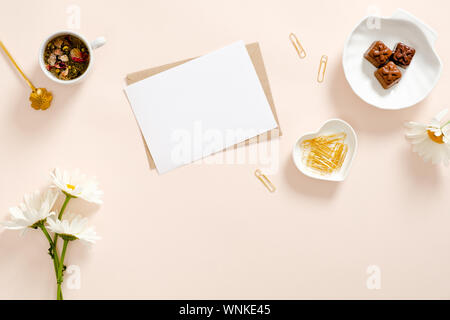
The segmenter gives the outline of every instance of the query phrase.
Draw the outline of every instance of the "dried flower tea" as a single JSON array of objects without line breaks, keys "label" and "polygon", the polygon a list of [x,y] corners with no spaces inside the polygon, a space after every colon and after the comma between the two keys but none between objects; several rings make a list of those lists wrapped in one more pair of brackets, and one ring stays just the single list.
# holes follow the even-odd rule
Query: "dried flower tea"
[{"label": "dried flower tea", "polygon": [[90,58],[89,50],[83,41],[72,35],[62,35],[50,40],[44,52],[44,60],[47,70],[51,72],[55,77],[61,80],[72,80],[82,75],[87,69],[89,64]]}]

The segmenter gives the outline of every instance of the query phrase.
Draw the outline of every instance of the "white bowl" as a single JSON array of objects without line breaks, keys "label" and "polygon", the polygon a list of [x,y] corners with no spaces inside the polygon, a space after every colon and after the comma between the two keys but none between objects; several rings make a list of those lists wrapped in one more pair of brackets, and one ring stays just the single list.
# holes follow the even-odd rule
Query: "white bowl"
[{"label": "white bowl", "polygon": [[[344,181],[348,174],[357,150],[357,139],[356,134],[352,127],[345,121],[338,119],[330,119],[324,123],[320,129],[316,132],[308,133],[304,134],[295,144],[293,150],[293,160],[299,171],[309,177],[322,180],[335,181]],[[348,146],[347,154],[343,164],[340,170],[328,175],[322,175],[314,171],[306,166],[303,161],[303,152],[300,144],[305,140],[313,138],[320,135],[328,135],[340,132],[345,132],[347,135],[345,142]]]},{"label": "white bowl", "polygon": [[[398,9],[391,17],[385,18],[369,16],[363,19],[355,28],[347,39],[343,53],[343,67],[346,78],[354,92],[362,99],[369,104],[384,109],[395,110],[412,106],[423,100],[431,91],[439,80],[442,69],[442,63],[434,49],[434,45],[437,35],[431,28],[404,10]],[[389,89],[383,89],[374,75],[376,68],[364,58],[364,53],[375,40],[381,40],[392,50],[399,41],[416,48],[416,53],[410,65],[406,70],[401,68],[402,78],[399,83]],[[379,19],[379,27],[372,23],[375,19]]]}]

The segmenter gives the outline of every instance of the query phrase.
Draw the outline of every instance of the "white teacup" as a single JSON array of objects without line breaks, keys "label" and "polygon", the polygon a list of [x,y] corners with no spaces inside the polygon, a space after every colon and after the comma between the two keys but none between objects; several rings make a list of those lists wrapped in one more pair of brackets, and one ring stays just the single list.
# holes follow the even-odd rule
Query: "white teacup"
[{"label": "white teacup", "polygon": [[[83,80],[91,69],[93,62],[93,50],[94,50],[102,46],[106,43],[106,39],[103,37],[99,37],[90,43],[85,37],[78,33],[71,31],[61,31],[54,33],[47,38],[42,44],[39,53],[39,63],[42,70],[47,77],[56,82],[62,84],[74,84],[79,82]],[[85,44],[88,49],[89,53],[89,63],[87,69],[78,77],[74,79],[70,80],[62,80],[55,77],[51,72],[46,69],[46,65],[44,59],[44,53],[47,46],[50,41],[57,37],[64,35],[71,35],[81,40]]]}]

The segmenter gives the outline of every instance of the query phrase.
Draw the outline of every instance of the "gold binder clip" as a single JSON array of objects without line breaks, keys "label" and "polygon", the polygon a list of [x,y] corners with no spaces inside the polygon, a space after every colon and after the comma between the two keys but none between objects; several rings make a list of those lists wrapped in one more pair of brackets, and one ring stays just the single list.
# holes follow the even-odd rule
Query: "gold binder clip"
[{"label": "gold binder clip", "polygon": [[301,59],[304,59],[306,56],[306,52],[302,46],[298,39],[294,33],[289,34],[289,38],[298,54]]},{"label": "gold binder clip", "polygon": [[324,80],[325,73],[327,65],[328,60],[328,56],[324,55],[323,55],[320,60],[319,68],[318,70],[317,81],[320,83],[322,83]]},{"label": "gold binder clip", "polygon": [[267,177],[267,176],[262,173],[260,169],[257,169],[255,172],[255,176],[260,180],[269,191],[273,193],[274,192],[276,191],[276,188],[272,183]]}]

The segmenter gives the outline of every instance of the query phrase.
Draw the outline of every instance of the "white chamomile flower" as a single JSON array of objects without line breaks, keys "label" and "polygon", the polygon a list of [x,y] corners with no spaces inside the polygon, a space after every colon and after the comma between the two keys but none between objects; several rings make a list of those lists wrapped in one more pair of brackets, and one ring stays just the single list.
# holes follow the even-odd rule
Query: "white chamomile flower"
[{"label": "white chamomile flower", "polygon": [[78,169],[71,173],[65,170],[61,170],[57,167],[51,174],[52,179],[54,185],[60,189],[66,194],[72,197],[77,198],[81,198],[89,202],[100,204],[102,203],[101,197],[103,193],[98,187],[98,181],[94,178],[89,178],[84,174],[80,173]]},{"label": "white chamomile flower", "polygon": [[95,243],[96,241],[101,239],[96,233],[93,227],[90,227],[86,224],[88,223],[88,219],[80,215],[76,215],[69,213],[64,220],[55,219],[51,218],[47,220],[48,226],[49,229],[60,236],[62,239],[72,241],[78,239],[86,243]]},{"label": "white chamomile flower", "polygon": [[449,109],[445,109],[433,118],[429,124],[423,124],[415,122],[408,122],[404,124],[407,129],[406,138],[411,141],[413,147],[413,151],[418,153],[426,162],[430,160],[434,164],[444,163],[447,167],[450,161],[450,122],[443,124],[442,121],[444,117],[447,113]]},{"label": "white chamomile flower", "polygon": [[44,223],[47,218],[55,214],[55,213],[51,211],[58,196],[57,190],[49,189],[44,192],[38,191],[31,194],[26,194],[24,197],[24,202],[15,207],[9,209],[11,220],[1,223],[6,229],[21,230],[24,232],[29,228],[37,228],[40,223]]}]

